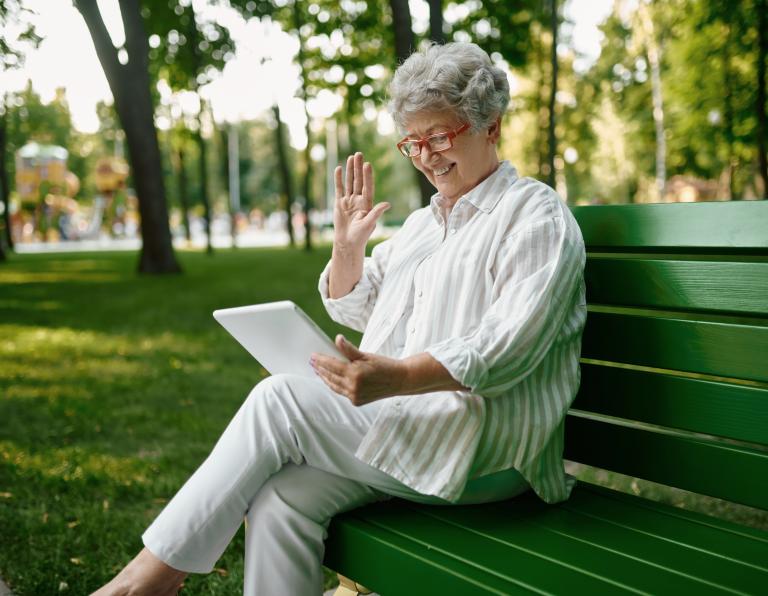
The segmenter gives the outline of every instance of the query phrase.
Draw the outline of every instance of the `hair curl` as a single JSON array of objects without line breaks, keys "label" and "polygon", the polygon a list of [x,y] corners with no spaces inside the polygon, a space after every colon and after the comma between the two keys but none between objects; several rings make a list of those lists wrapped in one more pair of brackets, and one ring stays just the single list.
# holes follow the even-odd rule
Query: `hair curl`
[{"label": "hair curl", "polygon": [[421,112],[449,110],[463,122],[468,122],[473,133],[485,128],[505,112],[510,98],[508,81],[504,71],[493,65],[487,53],[474,43],[458,42],[442,45],[432,44],[408,57],[397,69],[389,88],[389,110],[398,127],[404,132],[408,119]]}]

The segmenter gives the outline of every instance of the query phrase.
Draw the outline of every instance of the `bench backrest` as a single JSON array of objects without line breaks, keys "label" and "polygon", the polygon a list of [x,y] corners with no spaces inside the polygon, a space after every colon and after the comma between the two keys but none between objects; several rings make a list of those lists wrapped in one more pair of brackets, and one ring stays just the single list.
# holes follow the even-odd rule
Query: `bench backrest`
[{"label": "bench backrest", "polygon": [[573,208],[587,247],[586,281],[589,310],[582,351],[582,385],[566,423],[566,459],[768,510],[768,201],[736,201],[711,203],[597,206]]}]

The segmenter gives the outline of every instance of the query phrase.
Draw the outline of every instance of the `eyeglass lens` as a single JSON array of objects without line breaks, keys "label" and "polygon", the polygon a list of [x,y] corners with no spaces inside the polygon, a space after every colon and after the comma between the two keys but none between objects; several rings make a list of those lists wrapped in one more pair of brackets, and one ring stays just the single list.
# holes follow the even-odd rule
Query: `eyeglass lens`
[{"label": "eyeglass lens", "polygon": [[[449,135],[435,135],[423,140],[429,145],[430,151],[442,151],[451,148],[451,140]],[[421,145],[417,140],[412,142],[407,142],[402,145],[402,150],[407,156],[412,157],[419,155],[421,151]]]}]

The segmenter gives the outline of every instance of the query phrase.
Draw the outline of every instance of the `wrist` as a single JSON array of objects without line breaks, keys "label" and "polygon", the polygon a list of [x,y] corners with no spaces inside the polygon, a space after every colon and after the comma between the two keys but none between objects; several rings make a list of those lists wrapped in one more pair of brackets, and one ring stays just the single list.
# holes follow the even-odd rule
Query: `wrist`
[{"label": "wrist", "polygon": [[467,390],[464,386],[456,380],[442,364],[436,360],[426,351],[401,360],[403,385],[402,394],[416,394],[437,391],[452,390]]},{"label": "wrist", "polygon": [[344,257],[355,257],[364,255],[365,251],[365,243],[356,243],[345,240],[335,236],[333,242],[333,252],[339,256]]}]

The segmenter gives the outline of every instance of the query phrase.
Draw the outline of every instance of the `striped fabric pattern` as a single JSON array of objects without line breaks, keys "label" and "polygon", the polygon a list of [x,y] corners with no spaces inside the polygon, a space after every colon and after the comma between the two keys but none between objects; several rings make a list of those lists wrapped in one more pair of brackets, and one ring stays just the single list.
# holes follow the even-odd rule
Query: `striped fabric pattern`
[{"label": "striped fabric pattern", "polygon": [[320,276],[319,289],[329,315],[338,322],[364,333],[360,349],[399,358],[427,351],[469,390],[389,398],[355,455],[421,493],[456,501],[468,479],[515,467],[543,500],[552,503],[568,499],[573,482],[564,472],[562,456],[565,414],[578,390],[581,337],[586,317],[584,271],[585,253],[580,230],[566,205],[551,188],[534,180],[520,177],[510,163],[502,161],[497,171],[461,198],[446,215],[438,192],[428,207],[415,211],[391,238],[377,245],[366,259],[362,278],[349,294],[336,300],[328,297],[329,265]]}]

